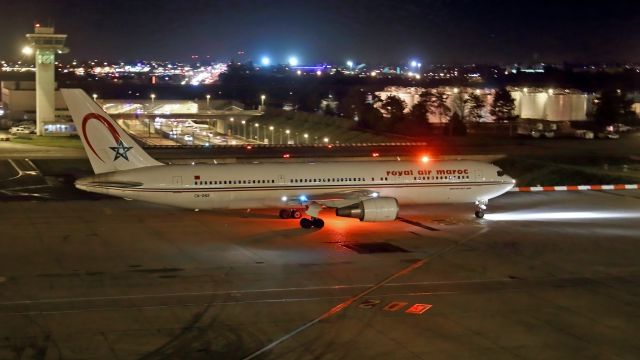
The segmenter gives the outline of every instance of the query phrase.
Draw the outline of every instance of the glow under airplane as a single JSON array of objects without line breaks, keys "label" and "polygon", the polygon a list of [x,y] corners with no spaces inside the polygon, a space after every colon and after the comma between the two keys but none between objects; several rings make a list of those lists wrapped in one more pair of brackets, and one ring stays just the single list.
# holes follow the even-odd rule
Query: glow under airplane
[{"label": "glow under airplane", "polygon": [[475,216],[482,219],[488,200],[509,191],[516,182],[494,165],[472,161],[430,161],[424,158],[420,161],[389,161],[197,165],[166,165],[153,159],[132,139],[82,89],[61,89],[94,171],[96,175],[76,180],[75,187],[86,191],[190,209],[231,209],[280,208],[280,218],[298,218],[302,228],[323,228],[324,222],[318,216],[322,208],[335,208],[338,216],[357,218],[361,221],[394,221],[397,217],[400,205],[451,203],[475,203]]}]

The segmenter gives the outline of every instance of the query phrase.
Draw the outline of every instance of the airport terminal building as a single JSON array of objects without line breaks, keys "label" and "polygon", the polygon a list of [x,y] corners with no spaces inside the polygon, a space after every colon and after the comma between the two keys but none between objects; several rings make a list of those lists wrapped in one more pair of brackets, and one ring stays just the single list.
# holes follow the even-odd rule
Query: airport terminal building
[{"label": "airport terminal building", "polygon": [[[239,123],[252,117],[263,114],[257,110],[245,110],[244,104],[230,100],[173,100],[169,99],[161,100],[155,98],[149,99],[104,99],[96,98],[96,100],[108,114],[118,116],[122,119],[137,119],[144,116],[185,118],[207,120],[218,133],[226,133],[229,127],[229,123],[235,121]],[[35,82],[31,81],[1,81],[2,106],[6,111],[6,116],[11,122],[16,123],[23,121],[35,121],[36,107]],[[75,129],[65,102],[59,89],[55,93],[55,120],[44,124],[45,135],[53,136],[75,134]]]}]

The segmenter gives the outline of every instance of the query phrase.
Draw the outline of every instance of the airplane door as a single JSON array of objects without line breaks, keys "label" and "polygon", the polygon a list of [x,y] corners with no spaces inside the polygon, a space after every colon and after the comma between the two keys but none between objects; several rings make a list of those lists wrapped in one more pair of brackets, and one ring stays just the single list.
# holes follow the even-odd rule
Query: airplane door
[{"label": "airplane door", "polygon": [[181,186],[182,184],[182,176],[173,176],[172,179],[172,185]]}]

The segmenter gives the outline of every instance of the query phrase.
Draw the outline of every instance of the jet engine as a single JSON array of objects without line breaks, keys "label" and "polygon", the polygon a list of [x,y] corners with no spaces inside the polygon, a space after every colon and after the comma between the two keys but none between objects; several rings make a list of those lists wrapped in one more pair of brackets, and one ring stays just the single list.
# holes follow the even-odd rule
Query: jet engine
[{"label": "jet engine", "polygon": [[396,199],[389,197],[384,197],[380,198],[367,199],[355,204],[336,209],[336,216],[358,218],[360,221],[371,222],[394,221],[397,217],[399,207]]}]

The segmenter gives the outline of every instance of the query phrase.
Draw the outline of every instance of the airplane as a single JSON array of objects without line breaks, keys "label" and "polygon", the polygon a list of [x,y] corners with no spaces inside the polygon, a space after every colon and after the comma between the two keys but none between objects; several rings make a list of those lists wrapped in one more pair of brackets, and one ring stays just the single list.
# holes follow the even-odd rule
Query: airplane
[{"label": "airplane", "polygon": [[280,208],[279,217],[299,219],[301,228],[323,228],[324,222],[318,215],[323,208],[334,208],[337,216],[355,218],[367,222],[393,221],[397,218],[400,205],[451,203],[474,203],[476,209],[475,216],[482,219],[488,201],[510,190],[516,182],[495,165],[474,161],[435,161],[424,157],[417,161],[375,161],[194,165],[166,165],[152,158],[94,101],[82,89],[61,89],[95,174],[75,181],[75,185],[79,190],[195,210]]}]

